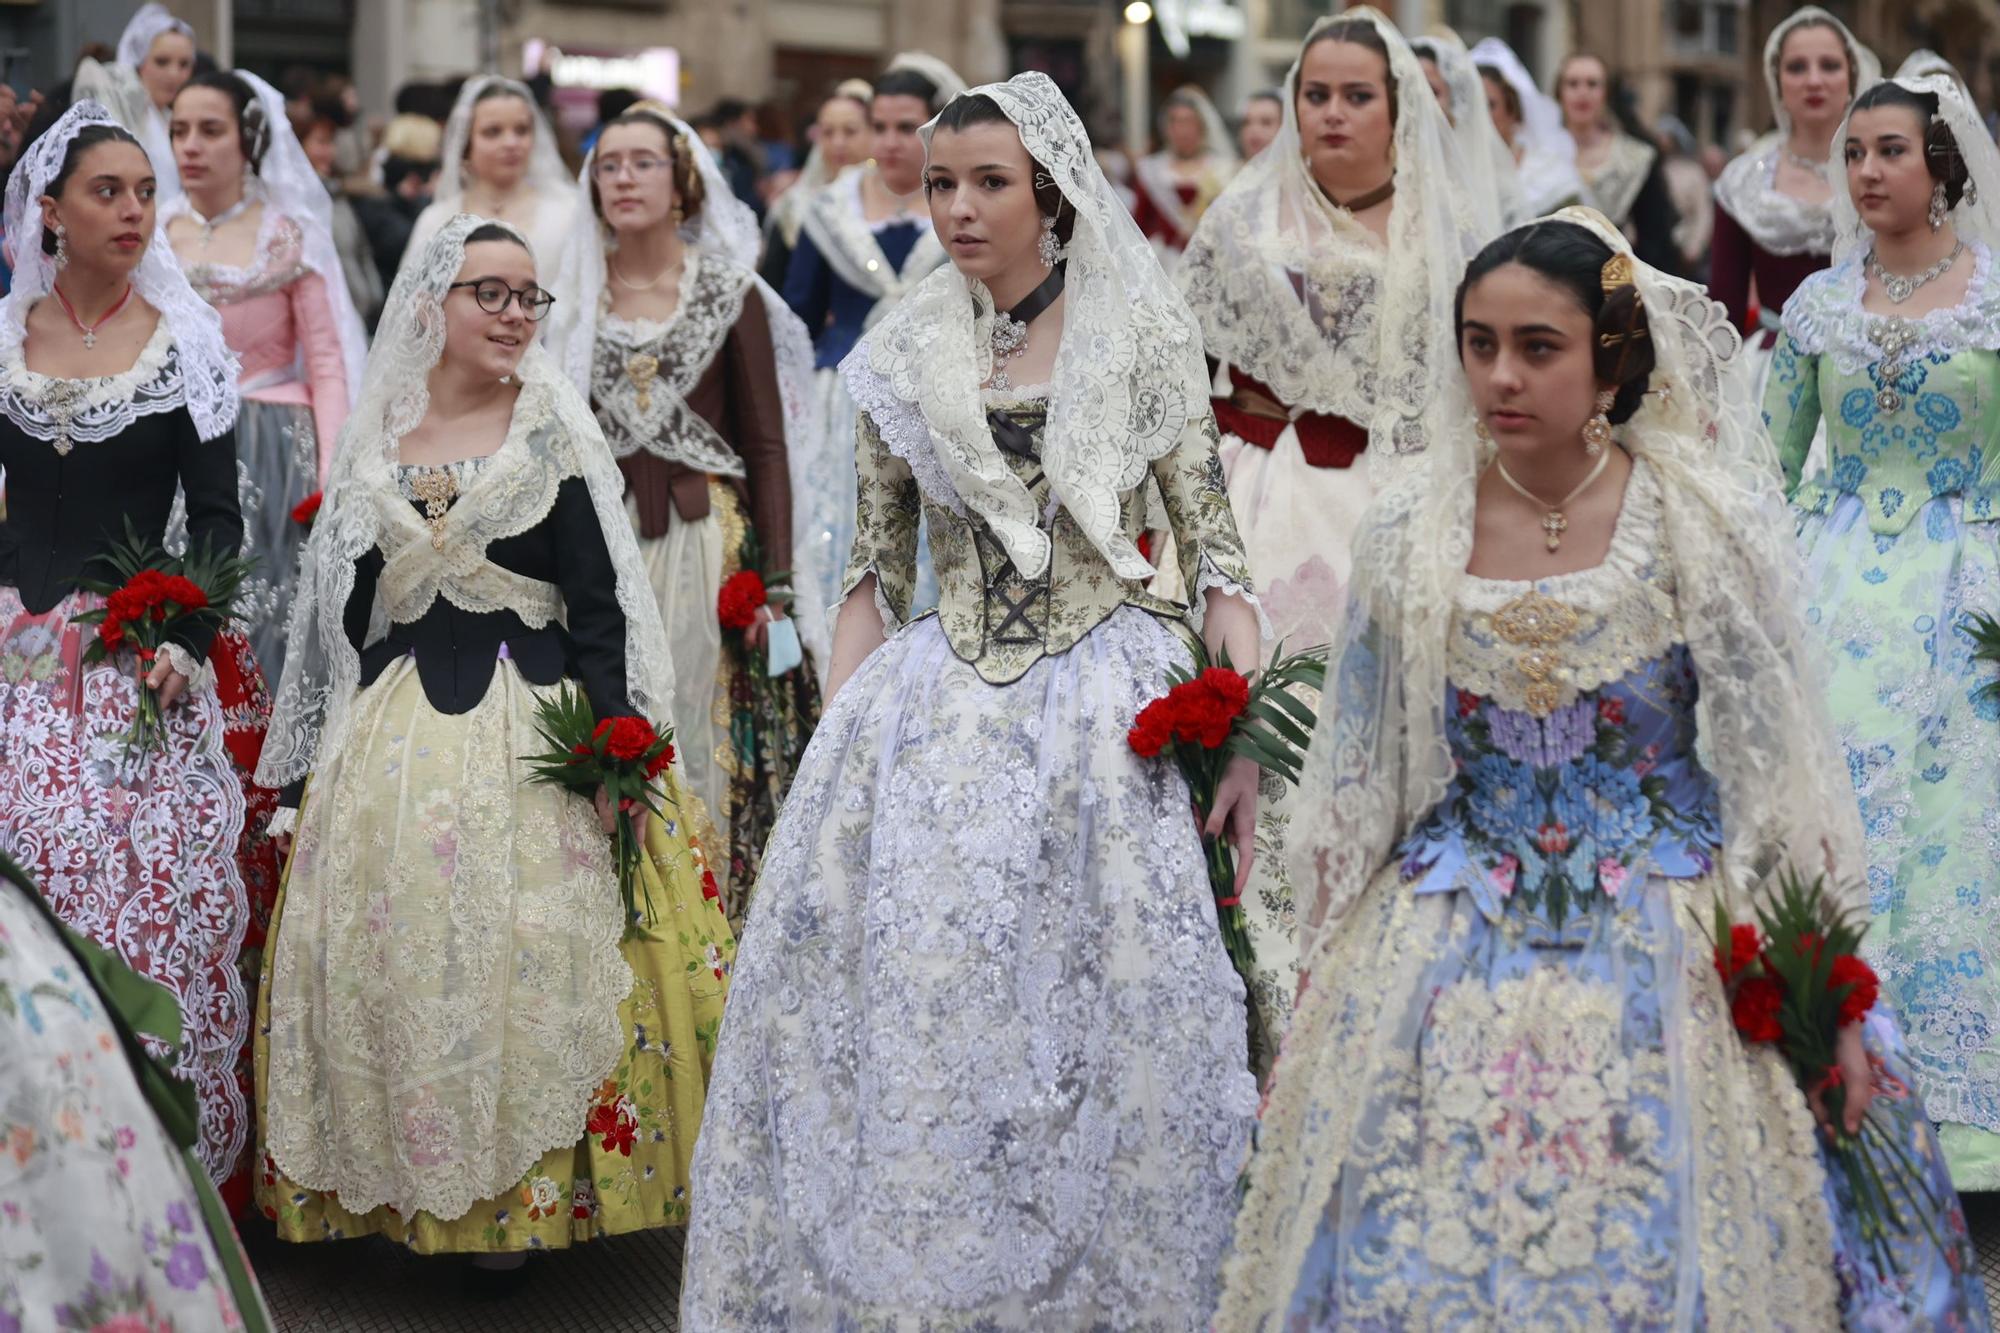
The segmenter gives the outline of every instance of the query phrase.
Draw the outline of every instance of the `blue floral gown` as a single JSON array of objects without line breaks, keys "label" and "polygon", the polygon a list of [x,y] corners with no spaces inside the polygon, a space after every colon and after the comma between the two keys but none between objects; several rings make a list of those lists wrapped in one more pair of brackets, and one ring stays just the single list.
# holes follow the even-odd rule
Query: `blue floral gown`
[{"label": "blue floral gown", "polygon": [[[1292,1162],[1339,1162],[1304,1262],[1289,1272],[1288,1330],[1761,1328],[1984,1328],[1986,1308],[1960,1209],[1931,1132],[1900,1074],[1905,1058],[1887,1014],[1870,1015],[1866,1037],[1877,1062],[1876,1114],[1927,1170],[1941,1250],[1916,1226],[1896,1241],[1901,1282],[1868,1261],[1841,1190],[1829,1182],[1804,1096],[1768,1047],[1753,1051],[1735,1034],[1708,944],[1693,921],[1710,913],[1725,810],[1696,753],[1697,678],[1681,632],[1656,474],[1640,462],[1604,564],[1531,584],[1464,577],[1450,633],[1446,729],[1458,776],[1345,917],[1309,984],[1275,1075],[1281,1094],[1293,1063],[1341,1071],[1353,1098],[1328,1116],[1265,1126],[1262,1149],[1287,1132]],[[1370,654],[1350,646],[1339,662],[1330,697],[1369,697]]]},{"label": "blue floral gown", "polygon": [[[2000,354],[2000,288],[1987,247],[1974,245],[1975,275],[1960,305],[1916,318],[1885,317],[1862,310],[1864,276],[1858,255],[1806,281],[1788,306],[1765,400],[1765,415],[1787,467],[1807,570],[1808,619],[1824,637],[1831,709],[1863,813],[1873,918],[1866,949],[1904,1026],[1917,1086],[1958,1184],[1967,1190],[2000,1190],[2000,697],[1981,690],[1997,673],[1974,662],[1966,622],[1975,611],[2000,617]],[[1821,418],[1826,421],[1829,466],[1801,483],[1801,466]]]}]

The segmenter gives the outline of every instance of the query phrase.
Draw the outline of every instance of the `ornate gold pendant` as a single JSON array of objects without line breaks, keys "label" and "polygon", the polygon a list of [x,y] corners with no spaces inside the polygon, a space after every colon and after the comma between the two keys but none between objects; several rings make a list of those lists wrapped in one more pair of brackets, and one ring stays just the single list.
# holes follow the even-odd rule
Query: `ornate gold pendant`
[{"label": "ornate gold pendant", "polygon": [[1563,666],[1561,656],[1553,650],[1576,632],[1582,617],[1570,606],[1532,590],[1503,605],[1492,617],[1493,628],[1503,641],[1525,650],[1516,657],[1516,669],[1527,679],[1526,700],[1530,713],[1542,718],[1553,712],[1561,697],[1561,686],[1555,681]]},{"label": "ornate gold pendant", "polygon": [[424,520],[431,533],[431,542],[434,550],[442,550],[445,545],[445,527],[451,503],[458,493],[457,483],[453,474],[448,468],[430,468],[419,472],[411,479],[412,490],[425,507]]},{"label": "ornate gold pendant", "polygon": [[650,412],[652,404],[651,386],[658,376],[659,361],[656,356],[646,353],[635,353],[627,359],[625,368],[628,377],[634,385],[638,409],[642,412]]}]

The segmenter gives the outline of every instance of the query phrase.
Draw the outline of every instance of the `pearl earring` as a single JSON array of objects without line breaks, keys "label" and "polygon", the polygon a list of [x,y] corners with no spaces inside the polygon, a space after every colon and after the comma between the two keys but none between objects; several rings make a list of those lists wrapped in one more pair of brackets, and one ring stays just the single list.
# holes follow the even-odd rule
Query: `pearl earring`
[{"label": "pearl earring", "polygon": [[1055,233],[1055,218],[1044,216],[1041,225],[1041,234],[1037,240],[1038,257],[1044,265],[1052,268],[1063,258],[1063,248]]},{"label": "pearl earring", "polygon": [[57,244],[54,259],[57,269],[67,268],[69,261],[66,226],[58,222],[55,231]]}]

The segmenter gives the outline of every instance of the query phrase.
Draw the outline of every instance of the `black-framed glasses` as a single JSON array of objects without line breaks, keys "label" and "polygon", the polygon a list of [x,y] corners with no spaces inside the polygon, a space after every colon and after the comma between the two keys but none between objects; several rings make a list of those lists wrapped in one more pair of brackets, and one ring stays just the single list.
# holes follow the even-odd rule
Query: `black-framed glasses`
[{"label": "black-framed glasses", "polygon": [[524,316],[531,322],[540,322],[555,302],[553,295],[535,285],[515,289],[496,277],[452,283],[447,291],[470,287],[481,309],[492,315],[499,315],[505,312],[511,302],[518,299]]}]

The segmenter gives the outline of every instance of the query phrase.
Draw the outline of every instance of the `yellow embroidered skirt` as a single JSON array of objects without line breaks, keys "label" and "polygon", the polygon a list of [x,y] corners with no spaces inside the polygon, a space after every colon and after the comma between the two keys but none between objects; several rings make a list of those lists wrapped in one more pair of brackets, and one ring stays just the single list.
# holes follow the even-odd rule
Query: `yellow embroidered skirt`
[{"label": "yellow embroidered skirt", "polygon": [[[258,1116],[256,1201],[283,1239],[302,1242],[380,1233],[423,1253],[498,1252],[557,1247],[606,1235],[686,1222],[690,1209],[689,1172],[735,949],[697,832],[707,824],[698,801],[675,781],[667,821],[652,820],[641,874],[654,917],[628,927],[615,947],[632,984],[616,1005],[617,1061],[576,1112],[575,1140],[545,1152],[512,1183],[451,1216],[385,1203],[350,1212],[337,1191],[308,1189],[285,1175],[271,1149],[274,1078],[296,1077],[273,1051],[274,979],[282,1033],[287,997],[318,994],[319,1014],[289,1024],[295,1043],[309,1033],[305,1067],[325,1066],[354,1083],[331,1032],[356,1006],[388,1008],[363,985],[344,994],[335,977],[314,993],[277,974],[280,966],[350,972],[338,951],[380,929],[392,958],[414,932],[392,919],[437,857],[457,868],[476,853],[476,806],[494,798],[493,757],[480,758],[482,745],[509,759],[534,749],[520,733],[538,693],[502,663],[487,701],[463,716],[430,710],[413,671],[397,667],[363,693],[355,743],[316,783],[301,817],[299,843],[275,912],[258,1003],[255,1045]],[[582,814],[594,834],[596,816],[575,795],[516,781],[502,785],[510,847],[500,862],[513,871],[514,967],[526,951],[546,947],[550,912],[536,905],[539,879],[594,874],[608,894],[608,850],[577,845]],[[482,1107],[416,1103],[391,1074],[360,1103],[351,1095],[335,1119],[378,1107],[400,1131],[394,1151],[421,1164],[425,1144],[412,1127],[477,1121]],[[315,882],[314,852],[325,860],[360,856],[346,884]],[[439,890],[439,918],[467,915],[463,877],[453,890]],[[508,1048],[505,1081],[536,1077],[539,1066]],[[576,1078],[560,1053],[547,1056],[549,1087]],[[385,1044],[411,1041],[411,1025],[376,1021]],[[301,951],[283,948],[288,928],[313,943]],[[560,838],[532,839],[531,830],[554,821]],[[386,852],[372,874],[366,869],[371,845]],[[535,849],[545,843],[561,850],[538,862]],[[586,941],[554,942],[580,955]]]}]

